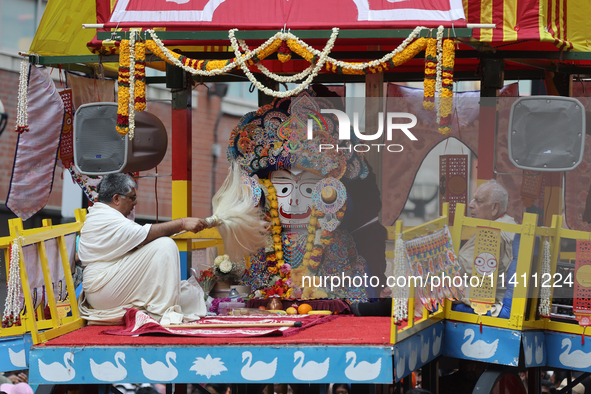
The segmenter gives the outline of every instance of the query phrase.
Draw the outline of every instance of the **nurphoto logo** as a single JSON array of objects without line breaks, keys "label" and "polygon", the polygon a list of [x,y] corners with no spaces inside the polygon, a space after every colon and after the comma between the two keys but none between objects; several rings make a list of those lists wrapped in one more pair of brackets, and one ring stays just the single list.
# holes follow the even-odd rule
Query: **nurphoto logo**
[{"label": "nurphoto logo", "polygon": [[[386,141],[392,141],[392,136],[394,131],[401,131],[412,141],[418,141],[409,129],[417,125],[417,119],[415,115],[404,112],[386,112]],[[342,150],[360,152],[368,152],[375,147],[379,153],[383,149],[389,152],[402,152],[404,148],[401,144],[396,144],[374,143],[371,144],[363,143],[357,144],[350,144],[346,146],[340,146],[333,144],[319,144],[319,152],[331,150]],[[362,141],[373,141],[382,137],[384,130],[384,117],[382,111],[378,115],[378,131],[374,134],[362,134],[359,130],[359,116],[358,112],[354,112],[353,119],[353,130],[356,137]],[[334,109],[321,109],[321,113],[328,113],[333,114],[337,117],[339,124],[339,140],[351,140],[351,123],[349,117],[345,112]],[[307,140],[313,139],[313,119],[308,119],[307,126]],[[410,120],[410,122],[398,123],[402,119]]]}]

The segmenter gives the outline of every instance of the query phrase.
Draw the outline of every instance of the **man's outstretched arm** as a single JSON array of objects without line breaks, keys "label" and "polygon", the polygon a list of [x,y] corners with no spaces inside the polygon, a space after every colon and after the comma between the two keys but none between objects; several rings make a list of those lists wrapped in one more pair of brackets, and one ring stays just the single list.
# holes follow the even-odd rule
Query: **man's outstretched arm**
[{"label": "man's outstretched arm", "polygon": [[140,245],[144,245],[159,237],[170,236],[184,230],[196,233],[205,229],[208,227],[204,219],[189,217],[177,219],[168,222],[153,224],[151,227],[147,237]]}]

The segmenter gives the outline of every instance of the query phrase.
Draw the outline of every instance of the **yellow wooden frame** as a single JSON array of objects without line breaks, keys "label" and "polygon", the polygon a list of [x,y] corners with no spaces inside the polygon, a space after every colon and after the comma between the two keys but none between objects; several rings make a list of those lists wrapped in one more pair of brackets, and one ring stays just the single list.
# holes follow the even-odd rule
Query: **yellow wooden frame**
[{"label": "yellow wooden frame", "polygon": [[[454,250],[459,253],[462,232],[466,227],[473,228],[480,226],[490,227],[505,231],[521,234],[521,238],[516,270],[516,276],[520,279],[525,275],[526,281],[520,280],[514,288],[510,319],[503,319],[486,316],[479,317],[478,315],[454,311],[451,310],[452,302],[446,301],[446,319],[475,324],[481,322],[485,325],[516,330],[531,329],[543,329],[545,324],[543,319],[536,319],[538,303],[537,297],[539,289],[533,287],[529,280],[534,272],[540,273],[541,268],[542,254],[540,249],[537,261],[533,261],[534,246],[536,237],[540,237],[540,246],[547,238],[552,237],[556,240],[559,222],[555,220],[550,228],[537,226],[537,215],[525,213],[521,225],[504,223],[474,218],[465,217],[465,204],[457,204],[452,238],[454,243]],[[556,256],[556,241],[551,243],[551,254]],[[555,270],[555,263],[552,270]]]},{"label": "yellow wooden frame", "polygon": [[[9,248],[12,241],[17,243],[19,254],[19,264],[22,288],[26,310],[21,316],[21,325],[0,329],[0,337],[20,335],[30,332],[34,344],[42,343],[48,340],[83,327],[86,323],[80,316],[75,295],[75,290],[65,240],[66,235],[80,232],[86,216],[86,210],[78,208],[75,212],[76,222],[53,226],[50,220],[43,220],[43,227],[24,230],[21,218],[9,220],[10,237],[0,238],[0,248],[4,249],[6,262],[9,261]],[[28,279],[24,258],[23,247],[30,245],[37,245],[51,315],[51,319],[42,319],[42,304],[38,311],[34,311],[30,285]],[[61,318],[58,314],[45,247],[45,240],[57,239],[58,247],[70,302],[71,316]],[[6,264],[7,276],[8,277],[8,264]]]},{"label": "yellow wooden frame", "polygon": [[[560,215],[553,215],[552,220],[552,226],[557,228],[556,236],[554,237],[554,241],[551,245],[551,273],[554,274],[556,272],[558,259],[561,254],[560,251],[560,242],[562,238],[577,240],[591,241],[591,233],[589,232],[575,230],[565,229],[562,228],[563,217]],[[545,330],[562,332],[580,335],[583,334],[584,327],[577,324],[552,321],[548,318],[544,318],[543,321]],[[551,292],[553,289],[551,286]]]}]

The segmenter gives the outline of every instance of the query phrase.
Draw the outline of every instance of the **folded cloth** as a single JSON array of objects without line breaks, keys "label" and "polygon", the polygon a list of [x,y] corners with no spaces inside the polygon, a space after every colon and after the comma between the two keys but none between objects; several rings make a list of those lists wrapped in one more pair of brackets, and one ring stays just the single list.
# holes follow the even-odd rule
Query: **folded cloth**
[{"label": "folded cloth", "polygon": [[281,323],[302,321],[302,327],[254,327],[232,328],[213,328],[209,329],[203,328],[167,328],[144,312],[136,309],[129,309],[123,318],[125,328],[105,330],[102,334],[135,336],[149,334],[158,334],[203,337],[243,337],[266,336],[291,336],[309,327],[331,321],[340,317],[332,315],[309,315],[287,316],[263,316],[259,315],[249,316],[223,316],[202,318],[197,322],[190,323],[196,325],[241,323],[245,324],[264,323]]}]

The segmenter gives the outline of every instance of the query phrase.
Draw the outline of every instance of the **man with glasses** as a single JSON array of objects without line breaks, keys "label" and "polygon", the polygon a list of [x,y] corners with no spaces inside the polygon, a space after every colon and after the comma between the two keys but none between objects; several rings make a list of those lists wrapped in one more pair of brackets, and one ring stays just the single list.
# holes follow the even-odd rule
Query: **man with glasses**
[{"label": "man with glasses", "polygon": [[127,218],[137,203],[136,182],[127,174],[110,174],[103,177],[98,186],[98,202],[91,207],[80,232],[78,255],[84,267],[83,292],[79,298],[81,316],[92,323],[101,324],[112,324],[120,322],[127,308],[135,308],[146,312],[156,319],[166,322],[177,322],[183,317],[193,320],[206,314],[203,292],[194,277],[186,281],[180,281],[180,261],[178,248],[170,236],[184,230],[198,232],[208,227],[204,219],[188,217],[163,223],[140,225]]}]

